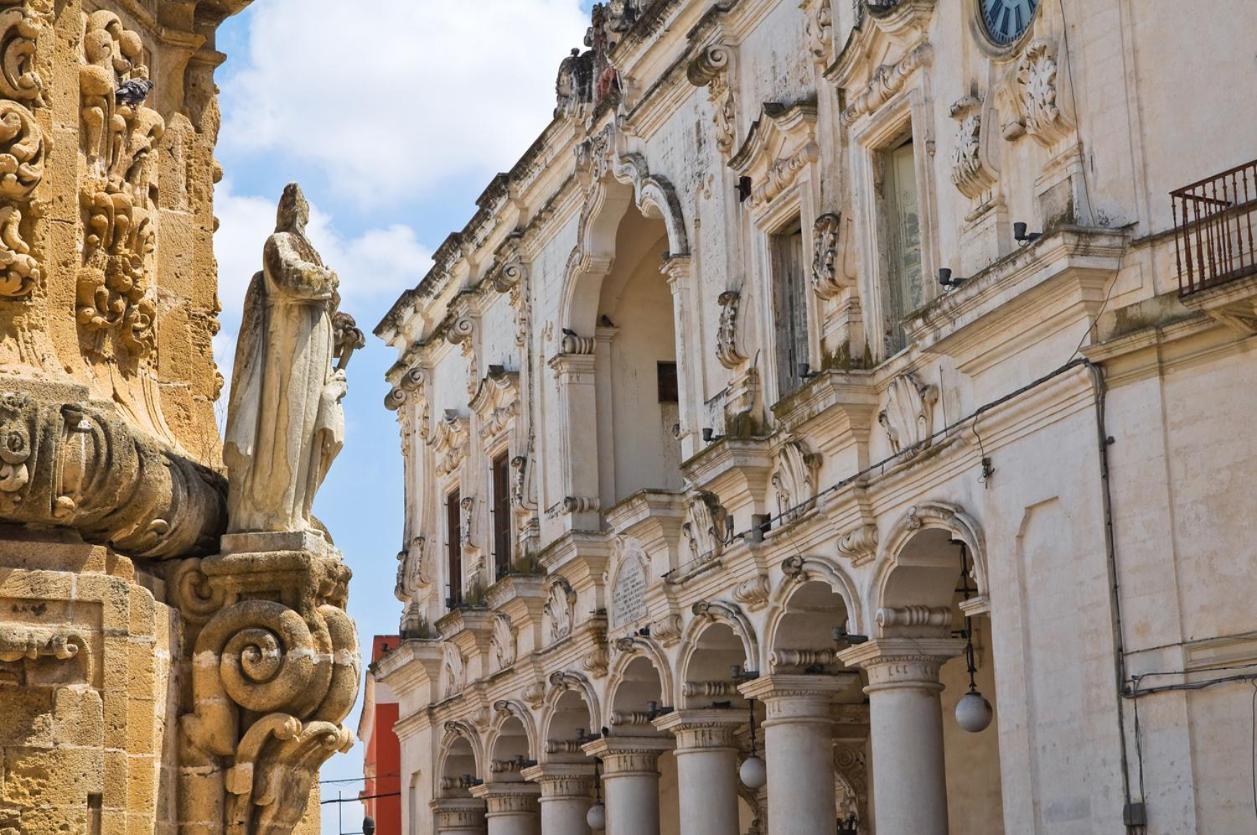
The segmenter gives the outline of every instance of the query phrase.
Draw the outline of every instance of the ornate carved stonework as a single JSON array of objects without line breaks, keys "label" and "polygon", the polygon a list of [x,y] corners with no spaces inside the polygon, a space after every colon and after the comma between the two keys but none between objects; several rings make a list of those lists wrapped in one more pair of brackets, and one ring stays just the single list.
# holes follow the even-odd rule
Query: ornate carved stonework
[{"label": "ornate carved stonework", "polygon": [[461,692],[466,687],[466,668],[464,659],[461,652],[454,644],[447,642],[444,650],[442,698],[449,698]]},{"label": "ornate carved stonework", "polygon": [[983,101],[975,95],[969,95],[952,104],[949,113],[957,122],[957,131],[951,157],[951,179],[960,192],[971,199],[978,199],[996,183],[995,173],[986,161],[987,157],[984,151],[982,129]]},{"label": "ornate carved stonework", "polygon": [[1002,131],[1004,138],[1013,140],[1027,133],[1046,146],[1051,146],[1070,134],[1072,127],[1063,113],[1058,99],[1059,87],[1054,45],[1047,40],[1035,39],[1028,44],[1017,63],[1011,76],[1001,89]]},{"label": "ornate carved stonework", "polygon": [[895,64],[883,64],[874,71],[871,79],[863,91],[854,96],[842,114],[842,120],[848,124],[876,110],[902,90],[907,80],[918,68],[929,65],[933,56],[932,47],[927,43],[921,43],[907,53]]},{"label": "ornate carved stonework", "polygon": [[776,466],[771,480],[775,489],[779,516],[791,517],[805,512],[816,497],[818,472],[821,464],[821,455],[810,452],[803,441],[793,440],[782,445],[776,456]]},{"label": "ornate carved stonework", "polygon": [[712,105],[717,149],[726,157],[733,151],[737,138],[737,122],[736,99],[730,80],[731,49],[722,43],[705,48],[690,64],[687,70],[688,79],[694,86],[707,88],[709,99]]},{"label": "ornate carved stonework", "polygon": [[938,392],[935,386],[918,382],[913,374],[905,373],[892,381],[888,390],[886,407],[877,415],[879,422],[885,430],[893,453],[897,454],[905,450],[928,447],[932,441],[934,408],[938,398]]},{"label": "ornate carved stonework", "polygon": [[840,555],[847,558],[856,566],[872,561],[876,556],[878,544],[878,533],[875,525],[867,524],[859,527],[844,535],[838,540],[837,549]]},{"label": "ornate carved stonework", "polygon": [[543,609],[545,632],[547,643],[554,643],[568,637],[572,631],[574,623],[574,611],[576,596],[570,584],[565,578],[556,575],[548,581],[547,597]]},{"label": "ornate carved stonework", "polygon": [[[142,557],[161,558],[213,552],[226,522],[224,484],[222,477],[135,432],[121,419],[90,402],[80,387],[66,387],[59,397],[39,399],[19,391],[0,391],[0,518],[10,522],[73,528],[89,542],[107,543],[122,552]],[[44,392],[57,394],[55,387]]]},{"label": "ornate carved stonework", "polygon": [[738,317],[741,299],[740,291],[729,290],[720,294],[717,301],[721,311],[717,334],[717,357],[723,366],[731,369],[737,367],[748,358],[738,351],[737,343]]},{"label": "ornate carved stonework", "polygon": [[723,553],[725,543],[728,514],[715,494],[705,491],[691,491],[687,498],[687,520],[682,527],[689,546],[692,561],[701,562],[717,558]]},{"label": "ornate carved stonework", "polygon": [[353,735],[340,724],[355,701],[360,671],[355,627],[344,610],[350,572],[321,536],[307,534],[243,534],[228,538],[229,551],[207,559],[185,561],[172,576],[169,584],[183,618],[191,680],[190,699],[180,720],[181,759],[180,808],[185,822],[204,820],[215,809],[223,809],[223,832],[288,832],[301,820],[319,766],[336,751],[349,750]]},{"label": "ornate carved stonework", "polygon": [[733,595],[735,600],[753,611],[763,607],[768,601],[771,589],[769,579],[766,574],[758,574],[753,577],[737,585],[734,590]]},{"label": "ornate carved stonework", "polygon": [[491,642],[496,671],[507,669],[515,663],[517,651],[515,632],[510,617],[502,613],[497,613],[494,618]]},{"label": "ornate carved stonework", "polygon": [[818,217],[813,228],[813,256],[811,268],[811,280],[813,289],[822,299],[832,299],[848,288],[853,287],[855,282],[853,243],[850,231],[851,221],[845,219],[838,213],[827,213]]},{"label": "ornate carved stonework", "polygon": [[470,439],[469,420],[452,411],[447,411],[443,419],[437,422],[431,442],[431,446],[436,456],[438,475],[449,476],[461,466],[468,452]]},{"label": "ornate carved stonework", "polygon": [[491,369],[490,373],[481,381],[470,405],[472,409],[479,417],[481,438],[487,441],[498,438],[509,426],[519,411],[519,374],[512,372],[496,372]]},{"label": "ornate carved stonework", "polygon": [[665,647],[669,647],[680,641],[683,632],[682,617],[677,614],[668,614],[654,621],[650,625],[652,637]]},{"label": "ornate carved stonework", "polygon": [[816,61],[823,64],[828,62],[833,44],[833,20],[831,0],[812,0],[803,4],[808,16],[806,24],[808,40],[811,51]]},{"label": "ornate carved stonework", "polygon": [[[143,103],[152,87],[144,61],[144,45],[139,33],[124,28],[118,15],[105,9],[87,15],[83,43],[83,64],[80,69],[81,121],[81,146],[86,157],[88,177],[82,183],[81,203],[85,217],[84,256],[77,287],[77,320],[93,354],[105,356],[114,350],[140,360],[151,354],[155,346],[156,301],[150,279],[157,234],[157,207],[152,203],[156,173],[156,148],[166,129],[163,117]],[[106,336],[115,338],[111,347],[105,343]]]},{"label": "ornate carved stonework", "polygon": [[19,623],[0,622],[0,662],[11,663],[23,660],[34,660],[44,657],[64,661],[74,658],[89,647],[87,638],[81,630],[68,626],[45,627]]}]

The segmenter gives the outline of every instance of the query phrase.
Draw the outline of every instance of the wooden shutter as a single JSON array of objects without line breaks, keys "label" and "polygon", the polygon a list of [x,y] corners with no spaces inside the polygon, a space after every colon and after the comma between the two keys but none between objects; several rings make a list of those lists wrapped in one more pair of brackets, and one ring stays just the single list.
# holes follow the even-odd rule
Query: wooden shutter
[{"label": "wooden shutter", "polygon": [[493,492],[493,532],[496,578],[500,579],[509,572],[511,563],[511,527],[510,468],[508,455],[504,453],[494,457],[492,464]]},{"label": "wooden shutter", "polygon": [[462,547],[460,500],[460,491],[456,489],[447,495],[446,505],[447,519],[447,548],[449,595],[450,609],[459,606],[463,600],[462,577]]},{"label": "wooden shutter", "polygon": [[801,385],[800,366],[808,361],[808,351],[805,282],[803,268],[801,231],[797,230],[784,234],[774,235],[771,240],[774,299],[774,323],[776,339],[776,360],[780,397],[790,393]]}]

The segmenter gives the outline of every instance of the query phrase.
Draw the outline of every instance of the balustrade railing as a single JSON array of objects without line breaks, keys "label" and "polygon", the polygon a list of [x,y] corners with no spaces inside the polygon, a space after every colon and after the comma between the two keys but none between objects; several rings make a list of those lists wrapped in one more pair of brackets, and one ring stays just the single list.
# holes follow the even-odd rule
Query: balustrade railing
[{"label": "balustrade railing", "polygon": [[1185,296],[1257,273],[1257,247],[1254,243],[1254,231],[1257,226],[1257,164],[1255,160],[1171,192],[1174,214],[1177,264],[1181,295]]}]

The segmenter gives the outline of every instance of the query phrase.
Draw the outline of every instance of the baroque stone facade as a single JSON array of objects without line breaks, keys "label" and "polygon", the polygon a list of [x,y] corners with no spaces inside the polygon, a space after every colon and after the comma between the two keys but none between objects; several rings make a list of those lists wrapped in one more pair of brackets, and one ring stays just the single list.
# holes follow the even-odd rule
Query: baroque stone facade
[{"label": "baroque stone facade", "polygon": [[[215,29],[250,0],[3,0],[0,4],[0,605],[0,831],[8,833],[281,833],[318,831],[316,769],[351,740],[340,723],[355,700],[359,669],[354,628],[344,611],[349,572],[309,512],[309,501],[339,447],[339,402],[344,393],[343,364],[363,336],[334,305],[335,273],[323,269],[325,288],[310,328],[287,337],[262,323],[243,342],[270,356],[272,375],[299,356],[310,379],[270,384],[293,408],[315,400],[319,424],[238,433],[225,467],[213,407],[224,385],[210,350],[218,315],[212,188],[222,174],[213,156],[220,123],[213,71],[226,57],[215,49]],[[258,280],[295,272],[310,279],[317,255],[282,214]],[[263,402],[238,356],[230,423],[240,428],[277,404]],[[301,486],[295,499],[276,512],[259,470]]]},{"label": "baroque stone facade", "polygon": [[[1257,460],[1248,425],[1257,405],[1252,234],[1229,223],[1257,212],[1257,116],[1252,77],[1230,63],[1240,32],[1257,31],[1257,11],[1230,3],[1228,15],[1118,1],[887,0],[646,0],[595,5],[586,45],[561,62],[554,119],[521,160],[482,194],[477,215],[438,250],[433,268],[375,329],[399,354],[388,376],[405,458],[406,513],[397,594],[405,608],[402,643],[372,670],[400,699],[404,832],[584,834],[596,798],[612,835],[815,835],[821,833],[1239,832],[1251,828],[1249,724],[1257,651],[1250,525],[1257,503],[1242,480]],[[1172,213],[1169,192],[1219,172],[1223,195],[1210,225]],[[1179,280],[1246,247],[1250,255],[1199,293]]]}]

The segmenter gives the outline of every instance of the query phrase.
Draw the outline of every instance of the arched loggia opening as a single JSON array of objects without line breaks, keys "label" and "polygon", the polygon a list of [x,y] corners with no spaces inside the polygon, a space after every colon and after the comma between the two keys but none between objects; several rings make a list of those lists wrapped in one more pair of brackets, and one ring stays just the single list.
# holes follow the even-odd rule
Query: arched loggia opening
[{"label": "arched loggia opening", "polygon": [[[768,665],[774,673],[820,675],[851,672],[837,655],[863,637],[847,635],[852,626],[845,598],[826,581],[806,580],[787,590],[781,613],[773,631]],[[833,726],[832,757],[834,796],[834,817],[838,825],[863,833],[870,832],[869,777],[865,764],[868,760],[868,727],[867,708],[859,688],[852,688],[836,695],[832,708],[836,721]]]},{"label": "arched loggia opening", "polygon": [[519,717],[511,715],[502,720],[490,747],[487,781],[495,783],[520,782],[524,780],[521,774],[523,770],[536,764],[535,752],[531,751],[528,733]]},{"label": "arched loggia opening", "polygon": [[441,761],[438,797],[442,799],[471,799],[470,789],[481,783],[476,755],[471,743],[467,738],[461,735],[453,735],[444,743],[445,753]]},{"label": "arched loggia opening", "polygon": [[[738,686],[757,673],[758,659],[748,654],[745,642],[727,622],[709,622],[697,635],[683,657],[680,707],[686,710],[720,709],[745,719],[735,733],[738,750],[737,762],[739,766],[749,756],[763,757],[762,732],[753,747],[750,712],[754,708],[756,729],[761,728],[764,717],[763,704],[753,704],[738,691]],[[735,772],[727,778],[738,781],[738,832],[762,832],[765,822],[761,791],[743,785]]]},{"label": "arched loggia opening", "polygon": [[635,207],[628,207],[616,233],[615,254],[611,269],[602,280],[595,326],[599,449],[611,452],[600,457],[599,472],[603,505],[607,508],[644,489],[680,490],[679,396],[673,300],[663,268],[669,245],[663,221],[646,219]]},{"label": "arched loggia opening", "polygon": [[[975,567],[973,548],[948,529],[927,527],[911,534],[899,549],[884,583],[878,619],[878,633],[883,636],[917,638],[951,637],[961,649],[941,665],[938,674],[946,783],[947,815],[951,832],[1002,833],[1003,810],[998,733],[998,714],[990,624],[977,588],[980,567]],[[981,704],[975,699],[968,700],[970,729],[964,728],[956,705],[974,690],[992,706],[989,725],[973,720],[973,708]]]},{"label": "arched loggia opening", "polygon": [[[653,722],[671,711],[674,707],[667,703],[669,696],[663,685],[663,679],[651,659],[643,655],[634,655],[622,666],[617,675],[613,687],[608,725],[604,730],[608,737],[613,751],[627,745],[631,747],[639,742],[671,742],[671,735],[656,728]],[[670,749],[657,754],[658,779],[657,783],[658,821],[660,835],[679,835],[679,803],[676,760]]]}]

